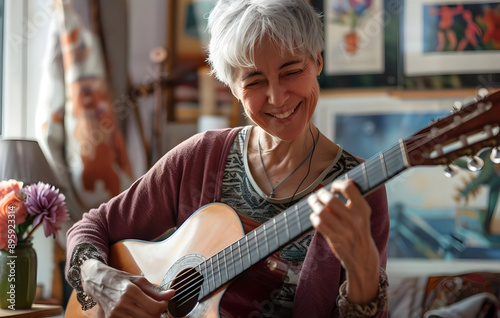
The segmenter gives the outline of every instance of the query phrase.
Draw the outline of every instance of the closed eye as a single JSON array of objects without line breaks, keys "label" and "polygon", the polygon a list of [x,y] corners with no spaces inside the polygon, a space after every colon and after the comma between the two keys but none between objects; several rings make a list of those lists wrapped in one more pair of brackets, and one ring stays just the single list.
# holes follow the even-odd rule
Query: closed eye
[{"label": "closed eye", "polygon": [[298,75],[302,73],[303,72],[302,68],[301,70],[297,70],[291,71],[286,73],[285,76],[289,76]]},{"label": "closed eye", "polygon": [[245,85],[245,88],[252,87],[257,85],[261,83],[258,81],[255,82],[252,82]]}]

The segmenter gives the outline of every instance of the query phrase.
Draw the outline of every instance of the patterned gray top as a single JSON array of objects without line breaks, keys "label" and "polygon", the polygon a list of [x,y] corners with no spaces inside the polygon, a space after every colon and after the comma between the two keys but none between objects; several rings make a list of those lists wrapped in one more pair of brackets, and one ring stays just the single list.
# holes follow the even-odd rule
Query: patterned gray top
[{"label": "patterned gray top", "polygon": [[[259,187],[251,175],[247,158],[247,151],[250,132],[253,126],[247,126],[240,131],[231,148],[226,163],[223,180],[221,201],[241,213],[251,218],[261,224],[265,222],[299,201],[315,190],[330,183],[338,176],[360,163],[356,158],[342,149],[338,153],[336,158],[332,158],[332,162],[316,180],[306,189],[297,193],[294,197],[282,198],[269,198]],[[278,251],[280,258],[288,264],[288,271],[280,293],[273,302],[281,304],[282,308],[276,308],[275,313],[277,317],[291,316],[294,296],[302,265],[314,232],[313,229]]]}]

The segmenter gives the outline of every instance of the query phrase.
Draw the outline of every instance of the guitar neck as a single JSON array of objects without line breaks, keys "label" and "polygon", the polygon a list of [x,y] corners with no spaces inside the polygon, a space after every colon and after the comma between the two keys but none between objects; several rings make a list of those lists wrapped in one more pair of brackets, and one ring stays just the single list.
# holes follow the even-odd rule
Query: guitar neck
[{"label": "guitar neck", "polygon": [[[264,259],[291,241],[312,228],[309,217],[311,210],[305,198],[247,234],[242,238],[198,265],[196,269],[204,278],[201,288],[199,299],[202,299],[253,265]],[[402,141],[380,154],[369,159],[340,176],[335,180],[351,179],[355,182],[362,194],[366,195],[407,168],[405,152]]]},{"label": "guitar neck", "polygon": [[378,154],[345,173],[335,180],[343,180],[352,179],[356,184],[358,188],[363,195],[366,195],[374,190],[406,169],[410,166],[406,157],[406,151],[403,143],[401,140],[399,143]]}]

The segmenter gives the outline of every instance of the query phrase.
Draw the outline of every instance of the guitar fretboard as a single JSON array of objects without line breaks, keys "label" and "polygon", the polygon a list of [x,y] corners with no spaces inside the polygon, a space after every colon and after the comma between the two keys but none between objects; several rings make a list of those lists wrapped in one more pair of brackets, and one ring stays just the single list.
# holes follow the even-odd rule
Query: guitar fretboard
[{"label": "guitar fretboard", "polygon": [[[312,228],[309,216],[311,211],[306,198],[294,205],[247,234],[242,238],[219,252],[200,264],[195,269],[204,277],[199,296],[199,301],[253,265],[264,259],[302,234]],[[351,179],[355,182],[362,194],[367,194],[407,168],[405,157],[406,153],[401,142],[362,163],[340,176],[335,180]]]}]

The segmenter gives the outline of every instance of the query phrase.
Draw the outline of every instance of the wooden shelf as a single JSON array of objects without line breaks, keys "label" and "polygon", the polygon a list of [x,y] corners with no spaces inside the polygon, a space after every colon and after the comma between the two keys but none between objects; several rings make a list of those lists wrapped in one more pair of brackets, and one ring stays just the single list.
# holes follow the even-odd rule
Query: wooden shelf
[{"label": "wooden shelf", "polygon": [[33,304],[32,309],[20,310],[0,309],[0,317],[5,317],[26,318],[37,318],[58,316],[58,315],[62,314],[62,306],[58,305],[53,305]]},{"label": "wooden shelf", "polygon": [[442,98],[475,96],[477,93],[477,89],[457,89],[435,90],[405,90],[394,88],[395,89],[386,88],[384,89],[345,89],[333,90],[325,89],[321,90],[320,97],[338,97],[363,96],[386,95],[398,98]]}]

